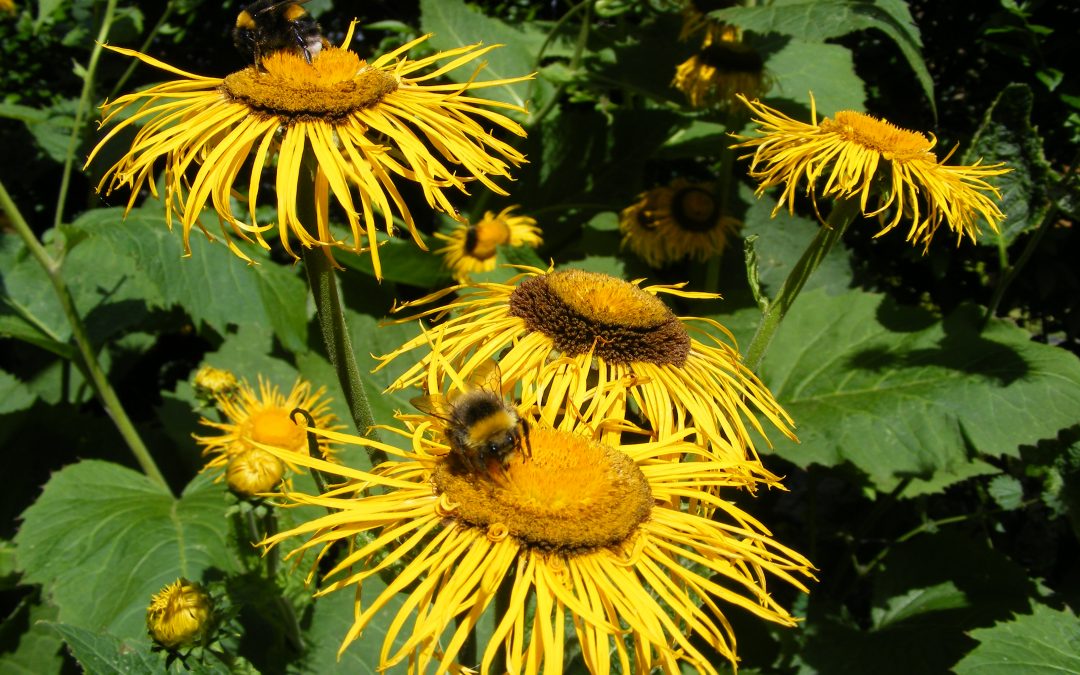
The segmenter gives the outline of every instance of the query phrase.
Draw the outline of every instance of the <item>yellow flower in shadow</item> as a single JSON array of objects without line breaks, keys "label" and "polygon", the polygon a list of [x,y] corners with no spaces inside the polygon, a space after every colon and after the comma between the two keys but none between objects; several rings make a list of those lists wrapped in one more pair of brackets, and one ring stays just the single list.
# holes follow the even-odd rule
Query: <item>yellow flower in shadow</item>
[{"label": "yellow flower in shadow", "polygon": [[541,231],[533,217],[512,214],[517,207],[512,205],[497,213],[486,211],[484,217],[474,224],[462,224],[456,227],[448,234],[436,233],[435,237],[446,242],[446,246],[435,252],[444,256],[444,264],[458,283],[468,283],[471,274],[495,270],[497,246],[521,247],[526,246],[534,248],[542,244]]},{"label": "yellow flower in shadow", "polygon": [[[331,399],[325,396],[325,387],[312,392],[311,383],[298,379],[287,395],[260,377],[258,393],[244,380],[231,394],[218,398],[218,407],[225,421],[217,422],[203,417],[200,423],[218,431],[217,435],[194,435],[207,459],[203,471],[223,471],[232,489],[242,496],[249,496],[274,488],[284,471],[277,459],[259,449],[264,443],[288,451],[292,458],[308,455],[309,449],[303,418],[292,414],[295,409],[300,408],[309,412],[317,428],[334,430],[343,428],[329,408]],[[328,439],[320,436],[318,445],[321,455],[332,460],[335,449]],[[284,463],[293,471],[299,470],[299,465],[287,458]]]},{"label": "yellow flower in shadow", "polygon": [[669,185],[650,189],[638,196],[638,200],[621,212],[619,221],[623,247],[628,248],[652,266],[657,268],[688,258],[702,262],[721,255],[741,225],[740,221],[724,214],[712,183],[700,183],[678,178]]}]

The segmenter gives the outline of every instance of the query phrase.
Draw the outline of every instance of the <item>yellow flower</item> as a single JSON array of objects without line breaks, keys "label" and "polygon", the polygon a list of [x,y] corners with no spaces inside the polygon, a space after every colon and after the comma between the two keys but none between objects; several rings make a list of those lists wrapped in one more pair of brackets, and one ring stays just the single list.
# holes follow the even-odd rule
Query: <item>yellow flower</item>
[{"label": "yellow flower", "polygon": [[485,212],[484,217],[474,225],[460,224],[448,236],[437,232],[434,237],[449,243],[435,252],[444,256],[444,263],[458,283],[467,283],[471,273],[490,271],[495,268],[497,247],[504,245],[515,247],[526,246],[534,248],[542,244],[541,231],[533,217],[511,214],[518,206],[511,206],[496,214],[490,211]]},{"label": "yellow flower", "polygon": [[220,397],[226,397],[232,394],[239,386],[239,382],[234,374],[227,370],[217,368],[210,366],[203,366],[196,373],[193,379],[193,386],[198,397],[207,401],[214,401]]},{"label": "yellow flower", "polygon": [[284,465],[273,455],[259,448],[249,448],[231,456],[228,461],[225,473],[227,484],[232,491],[242,497],[250,498],[269,491],[276,487],[284,475]]},{"label": "yellow flower", "polygon": [[[217,422],[204,418],[199,421],[204,425],[220,431],[219,435],[193,436],[203,448],[203,455],[210,457],[203,470],[231,467],[231,471],[248,474],[244,484],[251,484],[251,473],[267,475],[273,472],[258,459],[247,456],[243,465],[233,467],[232,460],[263,444],[283,449],[292,457],[309,454],[304,418],[300,418],[298,423],[292,418],[292,411],[299,407],[311,414],[316,427],[330,430],[344,428],[336,423],[336,417],[329,409],[330,398],[324,397],[325,387],[312,392],[310,383],[298,379],[287,396],[282,395],[277,386],[272,386],[260,377],[258,394],[245,380],[241,382],[234,396],[219,399],[220,411],[227,421]],[[323,457],[332,458],[335,450],[327,438],[319,437],[319,448]],[[286,460],[288,467],[296,472],[297,467],[292,461]],[[245,490],[238,490],[242,493],[251,494]],[[238,480],[244,475],[237,473]]]},{"label": "yellow flower", "polygon": [[690,428],[720,456],[739,461],[757,454],[747,426],[765,434],[755,415],[760,414],[792,439],[791,420],[760,381],[742,363],[736,348],[716,335],[735,341],[721,324],[706,318],[676,317],[657,296],[661,293],[694,299],[717,298],[714,294],[681,291],[682,284],[643,287],[607,275],[576,270],[557,271],[523,267],[524,272],[505,284],[491,283],[451,287],[401,307],[431,303],[455,292],[460,298],[402,321],[459,310],[456,316],[440,323],[383,358],[380,369],[399,356],[417,349],[431,349],[389,386],[391,390],[420,385],[431,391],[443,391],[454,370],[467,380],[476,369],[496,357],[505,382],[520,383],[524,401],[535,395],[535,404],[552,420],[561,410],[568,425],[579,419],[597,425],[602,439],[618,438],[618,431],[609,432],[603,421],[625,419],[630,401],[658,439],[681,436]]},{"label": "yellow flower", "polygon": [[180,578],[154,595],[147,610],[147,628],[153,640],[169,650],[196,644],[202,640],[212,626],[213,601],[199,584]]},{"label": "yellow flower", "polygon": [[711,105],[724,106],[735,101],[736,95],[740,93],[756,97],[764,94],[772,85],[772,81],[765,71],[763,58],[755,49],[744,43],[738,30],[733,27],[720,25],[708,29],[703,45],[699,51],[677,67],[672,85],[684,93],[691,106],[700,108]]},{"label": "yellow flower", "polygon": [[[810,124],[797,121],[767,106],[740,96],[756,117],[758,138],[736,137],[744,141],[733,147],[753,149],[750,175],[759,181],[758,196],[771,186],[784,186],[773,215],[786,205],[793,212],[797,182],[807,179],[806,193],[815,199],[820,196],[844,199],[858,198],[863,215],[879,217],[883,225],[877,237],[904,223],[908,225],[907,241],[928,246],[936,231],[944,222],[956,235],[958,245],[965,235],[974,241],[979,231],[977,218],[981,216],[995,232],[1004,216],[992,197],[1001,199],[1000,191],[984,179],[1009,172],[1003,163],[983,165],[981,159],[971,166],[951,166],[945,164],[952,152],[940,161],[932,150],[937,138],[897,127],[890,123],[859,112],[842,111],[818,121],[813,99]],[[817,185],[824,177],[824,186]]]},{"label": "yellow flower", "polygon": [[14,0],[0,0],[0,13],[12,15],[16,13],[17,9],[14,3]]},{"label": "yellow flower", "polygon": [[[339,655],[383,612],[391,613],[377,662],[380,671],[407,661],[410,673],[443,672],[454,665],[462,647],[498,594],[505,600],[494,617],[495,628],[480,657],[480,672],[489,673],[500,650],[508,673],[564,672],[565,629],[572,624],[589,672],[680,672],[680,664],[705,673],[718,673],[705,646],[736,664],[735,637],[721,606],[736,606],[769,621],[789,626],[796,622],[766,589],[767,580],[778,579],[806,591],[800,577],[810,577],[811,564],[803,557],[773,540],[759,522],[727,499],[754,479],[776,485],[769,477],[749,478],[750,465],[712,460],[697,446],[677,440],[608,447],[577,433],[530,424],[530,455],[516,454],[501,473],[472,472],[450,459],[453,451],[426,432],[445,433],[438,419],[402,415],[408,429],[385,428],[407,439],[409,452],[354,436],[326,433],[331,439],[380,449],[395,458],[368,473],[301,457],[298,462],[345,480],[324,496],[285,492],[286,505],[318,505],[330,512],[261,542],[268,547],[295,537],[307,537],[291,555],[313,549],[319,558],[354,542],[357,533],[371,533],[365,544],[357,544],[325,574],[318,596],[352,587],[356,593],[355,622],[345,635]],[[365,581],[395,563],[403,566],[379,595],[366,595]],[[688,458],[680,464],[661,459],[673,453]],[[700,504],[713,518],[687,507]],[[387,606],[403,595],[405,600],[394,610]]]},{"label": "yellow flower", "polygon": [[715,195],[715,186],[710,183],[695,183],[679,177],[669,185],[651,189],[639,195],[638,201],[622,211],[619,220],[623,246],[631,250],[653,267],[661,267],[688,257],[700,261],[721,255],[730,239],[741,225],[739,221],[722,213],[721,206]]},{"label": "yellow flower", "polygon": [[[250,261],[234,238],[270,247],[263,234],[275,228],[273,223],[259,224],[255,215],[264,172],[273,171],[278,239],[295,258],[290,236],[306,247],[321,247],[330,255],[333,246],[370,253],[377,277],[381,274],[376,238],[378,218],[390,234],[395,213],[401,216],[417,244],[424,247],[395,179],[416,181],[431,208],[456,213],[444,191],[450,187],[463,192],[474,179],[499,194],[507,194],[489,176],[509,176],[509,166],[524,162],[523,155],[493,134],[499,128],[524,137],[522,127],[489,107],[525,112],[523,108],[468,95],[472,90],[522,81],[529,77],[435,85],[429,81],[480,58],[497,46],[466,45],[412,61],[403,54],[428,38],[423,36],[368,63],[348,49],[324,48],[308,64],[297,50],[274,51],[257,64],[221,79],[194,75],[132,50],[110,47],[114,51],[137,58],[180,78],[120,98],[103,106],[104,124],[120,120],[91,153],[87,165],[110,139],[131,125],[141,125],[127,154],[105,173],[97,189],[108,192],[124,186],[131,188],[130,209],[144,185],[157,197],[154,172],[159,160],[165,165],[165,212],[171,227],[173,214],[180,215],[186,251],[191,230],[196,225],[210,236],[198,219],[208,199],[216,212],[222,237],[236,255]],[[348,222],[350,235],[341,240],[330,231],[329,202],[331,192]],[[299,200],[315,200],[315,222],[302,222]],[[232,211],[234,194],[247,205],[246,220]],[[314,196],[301,194],[297,186],[308,183],[314,171]],[[241,195],[233,188],[238,182],[247,192]],[[443,63],[429,73],[418,72]]]}]

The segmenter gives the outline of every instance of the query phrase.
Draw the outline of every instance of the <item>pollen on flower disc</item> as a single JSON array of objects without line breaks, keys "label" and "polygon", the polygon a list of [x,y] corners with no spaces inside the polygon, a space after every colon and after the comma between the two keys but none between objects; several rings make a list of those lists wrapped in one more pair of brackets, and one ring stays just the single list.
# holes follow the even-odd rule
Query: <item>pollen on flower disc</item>
[{"label": "pollen on flower disc", "polygon": [[297,451],[302,450],[306,445],[306,437],[304,429],[295,423],[289,416],[287,411],[282,408],[272,408],[253,413],[246,422],[249,432],[246,436],[252,440],[268,445],[285,449]]},{"label": "pollen on flower disc", "polygon": [[662,301],[631,283],[607,275],[579,270],[566,270],[527,279],[514,290],[510,298],[510,314],[523,319],[528,329],[541,332],[550,338],[558,351],[571,356],[585,354],[595,346],[595,354],[611,364],[639,362],[682,365],[690,351],[690,338],[678,319]]},{"label": "pollen on flower disc", "polygon": [[838,134],[846,140],[882,154],[888,159],[904,160],[925,157],[931,150],[934,143],[921,133],[900,128],[888,122],[854,111],[840,111],[835,114],[833,119],[823,119],[820,125],[822,129]]},{"label": "pollen on flower disc", "polygon": [[441,501],[454,505],[452,515],[455,519],[490,532],[504,532],[527,545],[544,550],[567,552],[617,545],[627,540],[649,516],[654,503],[647,479],[628,455],[579,435],[545,428],[532,428],[529,433],[530,457],[519,453],[509,463],[503,476],[497,469],[491,474],[461,471],[458,463],[447,459],[436,465],[432,479]]},{"label": "pollen on flower disc", "polygon": [[285,50],[276,51],[262,60],[260,66],[252,66],[225,77],[222,86],[223,93],[254,110],[286,118],[334,120],[377,104],[387,95],[398,89],[398,82],[394,75],[370,67],[352,51],[330,47],[319,52],[309,65],[301,55]]}]

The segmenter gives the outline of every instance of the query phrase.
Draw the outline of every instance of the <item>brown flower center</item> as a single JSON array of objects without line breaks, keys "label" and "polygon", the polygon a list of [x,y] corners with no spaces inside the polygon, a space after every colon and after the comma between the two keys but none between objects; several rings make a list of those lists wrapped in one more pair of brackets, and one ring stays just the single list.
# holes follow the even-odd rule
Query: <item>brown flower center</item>
[{"label": "brown flower center", "polygon": [[593,348],[597,356],[612,364],[644,362],[682,366],[690,350],[690,339],[684,327],[663,302],[635,285],[608,275],[578,270],[567,270],[530,278],[520,284],[512,293],[509,302],[509,313],[524,320],[528,330],[541,332],[553,341],[555,349],[570,356],[583,355]]},{"label": "brown flower center", "polygon": [[679,226],[686,230],[694,232],[703,232],[711,229],[717,225],[719,210],[719,204],[711,192],[701,187],[693,186],[678,191],[673,197],[671,207],[672,217]]},{"label": "brown flower center", "polygon": [[845,140],[859,145],[882,154],[886,159],[902,161],[927,158],[934,143],[921,133],[899,128],[888,122],[856,111],[840,111],[835,114],[834,119],[824,118],[819,125],[822,130],[838,134]]},{"label": "brown flower center", "polygon": [[309,65],[301,55],[290,50],[279,50],[264,58],[259,66],[252,66],[227,76],[220,87],[227,97],[250,108],[255,112],[285,118],[285,123],[312,118],[332,121],[377,104],[387,95],[397,90],[398,82],[394,76],[370,67],[352,51],[329,47],[320,51]]},{"label": "brown flower center", "polygon": [[650,487],[645,477],[630,457],[619,451],[574,434],[545,428],[532,428],[529,433],[530,457],[518,453],[510,461],[504,473],[489,474],[460,471],[460,464],[447,458],[436,465],[432,478],[437,493],[453,506],[452,514],[455,519],[479,528],[504,530],[527,545],[545,550],[565,552],[617,545],[625,541],[650,514],[653,503]]}]

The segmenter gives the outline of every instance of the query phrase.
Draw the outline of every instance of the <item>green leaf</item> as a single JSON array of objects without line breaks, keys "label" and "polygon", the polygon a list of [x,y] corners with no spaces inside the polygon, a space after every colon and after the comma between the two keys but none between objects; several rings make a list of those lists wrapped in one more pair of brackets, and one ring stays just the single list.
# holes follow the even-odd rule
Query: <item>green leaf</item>
[{"label": "green leaf", "polygon": [[810,123],[810,93],[815,98],[819,115],[830,115],[839,110],[851,110],[862,111],[865,107],[865,86],[856,73],[852,53],[845,46],[797,40],[791,40],[766,59],[765,69],[772,76],[773,86],[767,94],[769,98],[780,97],[800,104],[805,110],[805,114],[796,115],[796,119]]},{"label": "green leaf", "polygon": [[970,454],[972,450],[987,457],[1018,456],[1018,446],[1054,436],[1061,429],[1075,424],[1080,406],[1080,361],[1064,350],[1032,342],[1026,332],[1004,321],[992,321],[980,335],[981,311],[973,306],[962,307],[941,322],[921,310],[898,306],[878,295],[854,292],[832,298],[818,291],[801,295],[778,332],[764,363],[763,379],[795,420],[802,444],[776,439],[775,452],[798,465],[836,466],[848,462],[865,473],[872,487],[889,492],[901,480],[912,479],[905,496],[936,491],[960,479],[996,471]]},{"label": "green leaf", "polygon": [[63,162],[66,158],[71,138],[71,132],[74,125],[74,112],[76,104],[75,99],[62,99],[45,108],[32,108],[12,103],[0,102],[0,116],[22,121],[41,149],[52,159],[57,162]]},{"label": "green leaf", "polygon": [[73,356],[76,351],[66,343],[72,333],[50,282],[38,262],[28,253],[20,240],[15,235],[2,235],[0,239],[0,314],[0,336],[16,338],[59,355]]},{"label": "green leaf", "polygon": [[1014,84],[1005,88],[994,101],[961,161],[966,166],[980,160],[988,164],[1005,161],[1012,171],[991,180],[1002,191],[1001,206],[1006,216],[1000,233],[995,233],[982,221],[983,234],[979,239],[979,243],[1005,249],[1021,234],[1037,227],[1041,210],[1047,198],[1045,190],[1048,180],[1050,168],[1044,156],[1041,138],[1031,123],[1033,96],[1027,85]]},{"label": "green leaf", "polygon": [[[264,299],[273,303],[275,294],[297,301],[297,285],[284,280],[284,275],[267,271],[255,272],[220,241],[211,242],[199,233],[193,233],[190,241],[192,252],[191,257],[184,257],[180,233],[167,229],[161,204],[151,199],[144,207],[132,210],[125,220],[122,209],[99,209],[87,212],[74,223],[71,230],[84,235],[90,240],[101,240],[114,254],[132,259],[140,277],[132,282],[152,291],[146,294],[150,303],[166,308],[180,305],[196,323],[206,323],[224,335],[229,325],[253,324],[274,326],[285,344],[297,345],[296,307],[287,308],[288,316],[272,318]],[[264,257],[261,265],[276,264]],[[283,311],[273,306],[273,312]]]},{"label": "green leaf", "polygon": [[86,673],[141,673],[164,672],[164,655],[151,652],[148,640],[141,644],[134,645],[125,642],[112,635],[97,633],[87,629],[61,623],[49,622],[45,625],[51,628],[64,639],[78,663]]},{"label": "green leaf", "polygon": [[842,36],[856,31],[874,29],[881,31],[896,44],[916,76],[931,107],[936,109],[932,78],[921,55],[921,38],[906,3],[900,0],[779,0],[766,6],[730,8],[711,12],[710,17],[760,33],[776,33],[808,41],[821,41]]},{"label": "green leaf", "polygon": [[47,622],[56,616],[57,608],[39,603],[36,593],[25,597],[0,626],[0,672],[10,675],[40,675],[63,672],[64,660],[62,654],[63,642],[48,626]]},{"label": "green leaf", "polygon": [[[441,257],[432,252],[443,244],[434,238],[424,237],[429,250],[423,250],[411,240],[392,238],[379,247],[380,262],[384,281],[391,281],[426,288],[431,288],[447,284],[452,281],[448,271],[443,268]],[[350,269],[358,270],[374,278],[374,270],[369,253],[356,254],[347,251],[341,252],[335,251],[335,258],[344,266]]]},{"label": "green leaf", "polygon": [[198,476],[178,499],[142,475],[111,463],[92,460],[69,466],[53,475],[39,499],[25,511],[21,528],[15,539],[20,566],[26,571],[25,582],[42,584],[46,597],[59,608],[60,622],[91,630],[103,630],[120,639],[146,640],[145,611],[152,595],[181,576],[199,581],[211,570],[225,574],[239,569],[235,552],[230,550],[231,526],[226,514],[228,500],[224,488]]},{"label": "green leaf", "polygon": [[967,607],[969,602],[965,594],[950,580],[932,586],[913,589],[901,595],[888,598],[883,608],[873,608],[872,613],[875,628],[880,629],[926,613],[944,610]]},{"label": "green leaf", "polygon": [[670,136],[657,151],[656,156],[665,159],[676,159],[701,156],[714,156],[718,154],[725,148],[735,142],[728,134],[730,130],[726,125],[702,120],[692,120],[688,126],[679,129]]},{"label": "green leaf", "polygon": [[[951,529],[922,533],[906,542],[893,545],[872,575],[865,576],[872,582],[870,627],[863,627],[857,620],[846,618],[847,608],[829,608],[836,598],[818,596],[807,625],[808,635],[797,656],[804,665],[802,672],[835,673],[873,673],[877,675],[909,675],[913,673],[943,673],[973,646],[967,632],[1028,608],[1036,586],[1021,567],[980,540],[969,539],[955,525]],[[881,538],[892,539],[887,533],[877,530],[869,534],[876,543]]]},{"label": "green leaf", "polygon": [[32,405],[36,397],[25,384],[7,372],[0,370],[0,414],[6,414],[26,409]]},{"label": "green leaf", "polygon": [[1023,486],[1019,480],[1011,476],[1001,475],[993,477],[988,486],[988,492],[1000,508],[1007,510],[1015,510],[1023,507]]},{"label": "green leaf", "polygon": [[[743,237],[757,236],[754,248],[757,257],[758,280],[767,297],[775,297],[791,269],[801,256],[817,233],[820,225],[810,219],[792,215],[785,209],[779,210],[774,218],[771,214],[775,201],[771,194],[756,200],[750,187],[743,185],[739,188],[739,199],[749,205],[744,218]],[[804,286],[804,292],[816,288],[822,288],[831,295],[845,292],[853,282],[850,257],[844,246],[836,246],[827,255]]]},{"label": "green leaf", "polygon": [[[310,627],[304,633],[309,647],[308,656],[300,669],[292,672],[313,673],[331,673],[377,675],[378,660],[374,657],[380,652],[388,625],[404,600],[404,596],[400,594],[392,599],[354,643],[338,659],[337,652],[354,619],[354,604],[355,596],[352,590],[342,590],[317,599],[311,617]],[[363,598],[370,603],[386,586],[380,577],[375,576],[364,582]]]},{"label": "green leaf", "polygon": [[[534,68],[534,57],[544,39],[543,33],[535,30],[520,30],[471,7],[461,0],[421,0],[420,5],[422,31],[434,34],[429,41],[430,47],[440,50],[448,50],[475,43],[504,45],[485,55],[486,66],[479,76],[479,81],[520,77],[530,74]],[[483,89],[478,95],[522,107],[526,105],[527,82]],[[475,66],[458,68],[446,76],[458,82],[468,81],[474,77]]]},{"label": "green leaf", "polygon": [[298,353],[307,351],[308,325],[307,303],[308,291],[306,282],[297,273],[299,267],[291,268],[276,264],[268,263],[249,268],[254,274],[259,294],[271,327],[283,346],[291,352]]},{"label": "green leaf", "polygon": [[997,624],[991,628],[973,630],[970,635],[981,643],[952,668],[959,675],[1045,675],[1080,672],[1080,623],[1070,610],[1057,610],[1041,605],[1035,605],[1031,614],[1018,616],[1014,620]]}]

